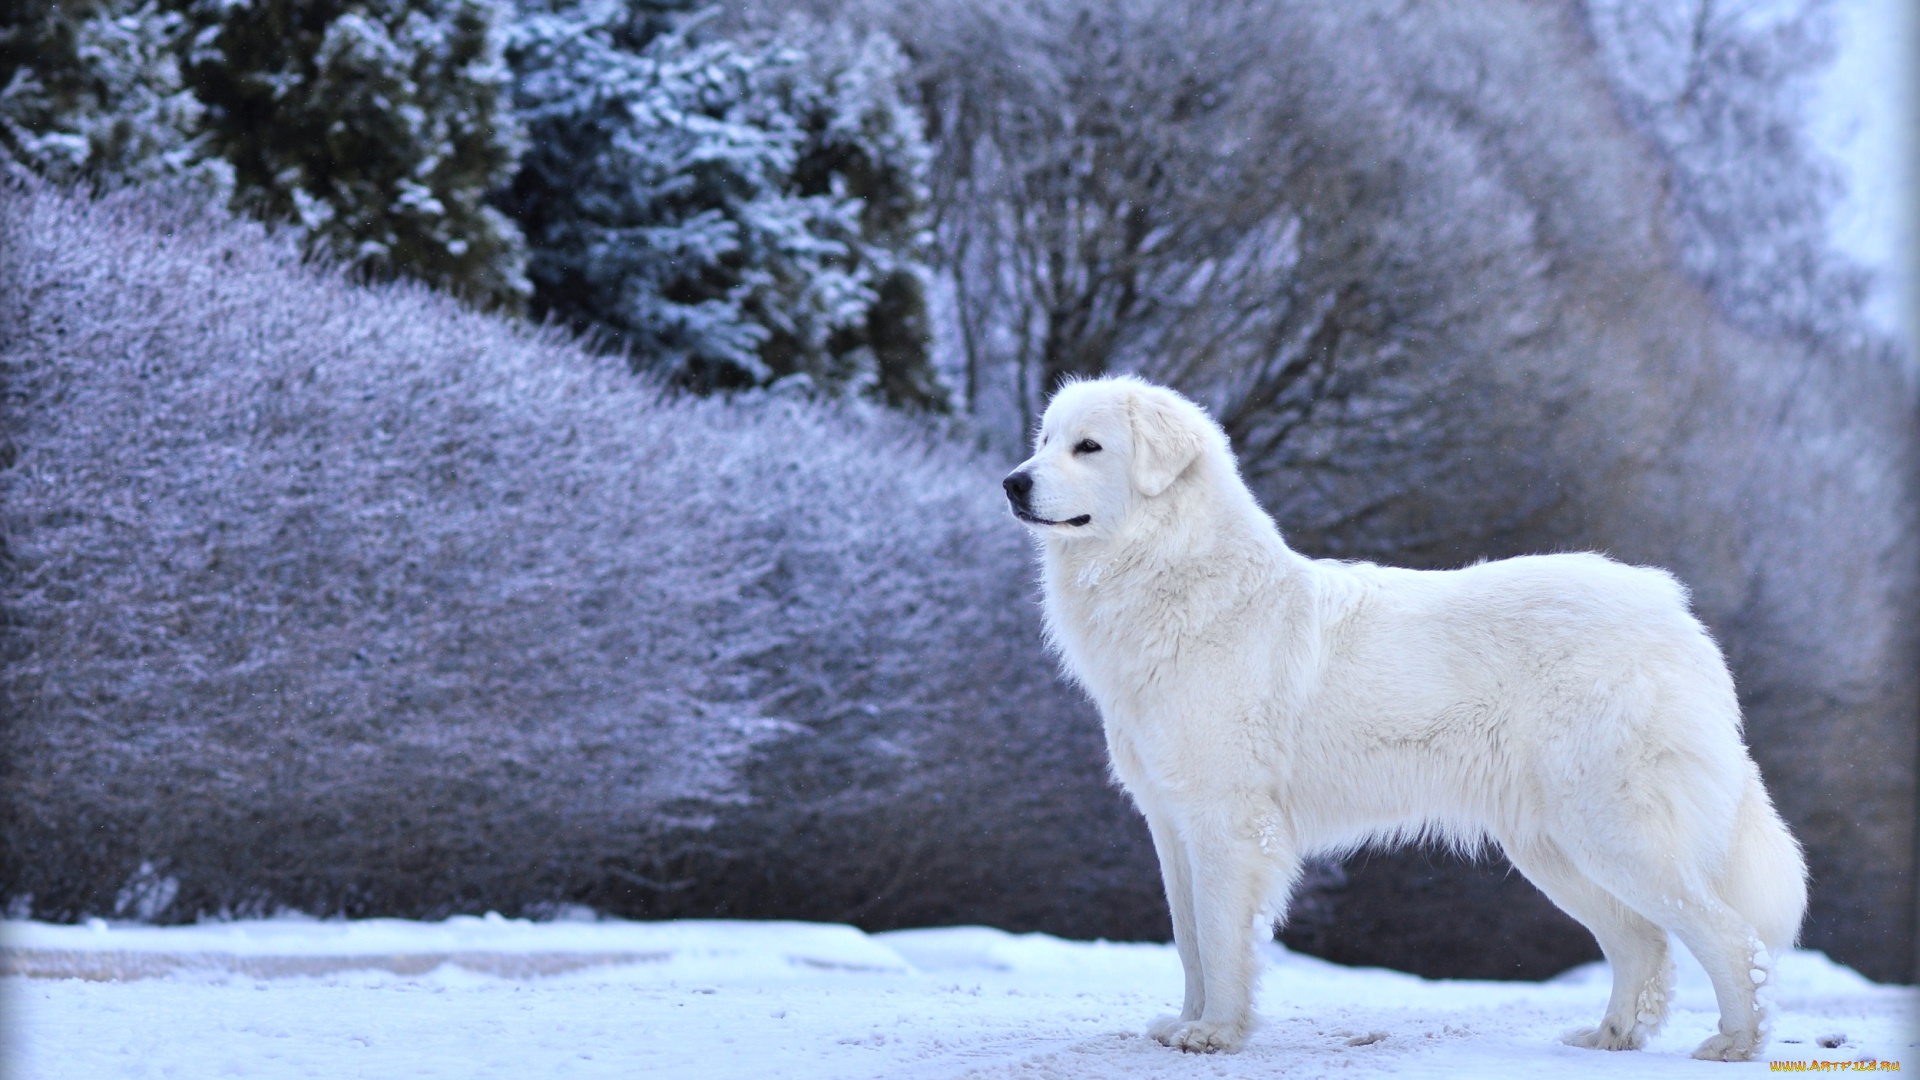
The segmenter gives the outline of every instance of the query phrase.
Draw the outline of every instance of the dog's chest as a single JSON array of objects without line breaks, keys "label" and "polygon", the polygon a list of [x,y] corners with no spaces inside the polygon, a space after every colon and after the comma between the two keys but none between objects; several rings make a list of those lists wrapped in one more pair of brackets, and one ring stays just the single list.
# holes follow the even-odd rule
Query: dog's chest
[{"label": "dog's chest", "polygon": [[1177,698],[1193,683],[1202,683],[1228,669],[1245,670],[1258,662],[1250,653],[1257,652],[1264,634],[1254,625],[1260,608],[1247,583],[1208,575],[1102,573],[1100,567],[1058,568],[1047,583],[1047,614],[1052,633],[1072,674],[1102,703]]},{"label": "dog's chest", "polygon": [[1131,711],[1151,700],[1175,694],[1195,660],[1199,642],[1178,611],[1167,605],[1142,605],[1121,590],[1067,590],[1049,612],[1053,635],[1072,674],[1086,687],[1105,712]]},{"label": "dog's chest", "polygon": [[1125,700],[1102,706],[1103,728],[1114,774],[1131,793],[1169,795],[1185,791],[1225,788],[1248,789],[1266,786],[1287,757],[1284,743],[1271,727],[1245,711],[1226,711],[1203,703],[1183,709],[1174,702]]},{"label": "dog's chest", "polygon": [[1116,776],[1132,790],[1176,790],[1197,783],[1230,782],[1242,774],[1267,776],[1286,763],[1289,722],[1303,708],[1302,693],[1311,687],[1312,657],[1303,652],[1297,631],[1299,591],[1274,587],[1273,579],[1249,566],[1236,576],[1218,571],[1185,579],[1173,574],[1146,578],[1050,578],[1047,599],[1050,628],[1065,665],[1099,706]]},{"label": "dog's chest", "polygon": [[1245,722],[1255,700],[1264,696],[1255,684],[1268,678],[1257,644],[1216,619],[1201,623],[1161,606],[1140,607],[1076,595],[1053,613],[1053,632],[1068,667],[1098,705],[1111,742],[1120,734],[1144,759],[1185,754],[1187,741],[1216,739],[1229,716]]}]

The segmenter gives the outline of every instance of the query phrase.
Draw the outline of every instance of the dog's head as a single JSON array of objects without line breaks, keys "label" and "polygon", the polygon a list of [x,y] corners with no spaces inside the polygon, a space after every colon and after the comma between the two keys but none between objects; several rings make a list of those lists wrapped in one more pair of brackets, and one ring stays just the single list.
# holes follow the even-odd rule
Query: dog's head
[{"label": "dog's head", "polygon": [[1173,391],[1128,375],[1068,383],[1057,392],[1044,414],[1032,456],[1004,479],[1003,485],[1015,516],[1042,535],[1112,537],[1144,501],[1161,498],[1214,442],[1224,447],[1224,436],[1201,408]]}]

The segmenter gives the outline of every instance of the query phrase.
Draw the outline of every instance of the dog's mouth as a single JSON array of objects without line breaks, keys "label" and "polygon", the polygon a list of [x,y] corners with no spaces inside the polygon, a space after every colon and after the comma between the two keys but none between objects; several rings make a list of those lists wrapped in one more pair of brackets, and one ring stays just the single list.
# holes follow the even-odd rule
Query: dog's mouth
[{"label": "dog's mouth", "polygon": [[1031,524],[1046,526],[1056,526],[1081,527],[1090,523],[1092,517],[1086,513],[1072,518],[1058,521],[1045,519],[1021,510],[1016,509],[1014,513],[1019,520]]}]

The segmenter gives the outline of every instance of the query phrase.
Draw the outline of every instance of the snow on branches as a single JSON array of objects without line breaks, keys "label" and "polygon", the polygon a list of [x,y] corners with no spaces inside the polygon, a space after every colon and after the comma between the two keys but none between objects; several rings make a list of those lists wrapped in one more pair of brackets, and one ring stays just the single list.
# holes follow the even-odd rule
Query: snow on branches
[{"label": "snow on branches", "polygon": [[187,26],[184,16],[153,1],[21,5],[12,19],[0,20],[0,158],[60,181],[101,187],[152,181],[181,183],[205,197],[224,198],[232,191],[233,170],[216,152],[204,123],[206,109],[185,83],[177,48]]},{"label": "snow on branches", "polygon": [[188,48],[190,84],[209,109],[209,125],[222,152],[238,172],[240,203],[276,220],[291,221],[312,251],[381,279],[405,273],[487,306],[519,307],[528,293],[519,231],[487,200],[510,178],[520,146],[507,98],[508,73],[501,59],[503,8],[496,0],[261,1],[248,4],[194,3],[194,35]]},{"label": "snow on branches", "polygon": [[509,201],[530,239],[537,304],[582,327],[597,329],[627,351],[635,364],[695,390],[752,387],[792,378],[831,391],[861,390],[900,404],[938,406],[944,401],[928,365],[919,264],[926,153],[917,116],[896,86],[905,62],[889,41],[810,30],[816,49],[805,53],[779,41],[752,47],[724,39],[698,40],[696,21],[634,43],[621,5],[586,4],[527,15],[516,25],[508,55],[517,74],[516,101],[531,140]]}]

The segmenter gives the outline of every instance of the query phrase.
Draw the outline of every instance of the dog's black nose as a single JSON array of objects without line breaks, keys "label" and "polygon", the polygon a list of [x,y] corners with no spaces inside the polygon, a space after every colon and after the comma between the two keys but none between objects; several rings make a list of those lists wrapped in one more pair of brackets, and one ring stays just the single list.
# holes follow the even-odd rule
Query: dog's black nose
[{"label": "dog's black nose", "polygon": [[1020,508],[1026,507],[1034,481],[1030,473],[1023,471],[1016,471],[1003,479],[1003,487],[1009,499],[1014,506]]}]

